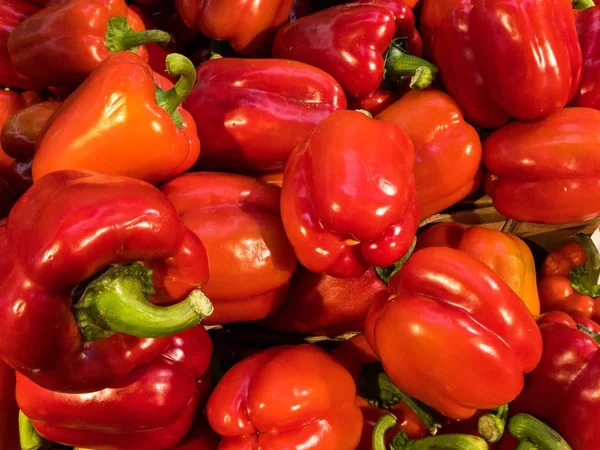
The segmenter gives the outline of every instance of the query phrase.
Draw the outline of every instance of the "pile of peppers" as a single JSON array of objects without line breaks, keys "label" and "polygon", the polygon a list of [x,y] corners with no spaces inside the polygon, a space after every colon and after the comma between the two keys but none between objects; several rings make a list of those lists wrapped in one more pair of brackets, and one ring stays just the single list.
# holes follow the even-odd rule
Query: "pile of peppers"
[{"label": "pile of peppers", "polygon": [[[600,227],[600,137],[600,7],[591,0],[0,0],[0,450],[600,450]],[[483,199],[503,225],[472,216],[466,225],[451,215]],[[529,223],[555,236],[543,250],[526,238]]]}]

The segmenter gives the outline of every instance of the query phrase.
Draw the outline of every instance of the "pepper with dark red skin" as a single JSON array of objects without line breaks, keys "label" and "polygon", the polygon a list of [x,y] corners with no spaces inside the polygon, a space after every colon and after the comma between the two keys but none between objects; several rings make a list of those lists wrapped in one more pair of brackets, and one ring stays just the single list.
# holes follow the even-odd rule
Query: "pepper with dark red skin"
[{"label": "pepper with dark red skin", "polygon": [[374,302],[366,322],[365,333],[371,346],[380,359],[388,376],[402,391],[432,407],[447,417],[455,419],[465,419],[474,415],[477,409],[497,407],[514,400],[523,388],[523,375],[533,370],[540,360],[542,348],[541,337],[536,323],[522,300],[485,264],[462,251],[441,247],[435,247],[416,251],[390,281],[391,299]]},{"label": "pepper with dark red skin", "polygon": [[212,353],[212,341],[202,326],[196,326],[173,337],[162,355],[147,364],[139,366],[116,384],[103,390],[88,393],[74,394],[55,392],[40,387],[22,375],[17,376],[17,402],[23,414],[32,421],[36,431],[45,439],[70,446],[121,450],[136,449],[145,450],[170,448],[182,440],[187,433],[194,419],[202,391],[206,390],[203,379],[210,365]]},{"label": "pepper with dark red skin", "polygon": [[197,417],[190,430],[184,440],[174,447],[172,450],[218,450],[220,438],[210,427],[205,416],[202,412]]},{"label": "pepper with dark red skin", "polygon": [[[0,90],[0,128],[18,111],[26,106],[26,102],[21,93],[9,90]],[[14,161],[15,160],[5,153],[1,145],[1,140],[0,143],[0,168],[7,168],[11,166]]]},{"label": "pepper with dark red skin", "polygon": [[[141,364],[147,363],[162,353],[172,340],[167,337],[197,324],[211,309],[202,293],[195,289],[205,284],[208,278],[208,263],[203,245],[191,231],[184,227],[175,209],[161,192],[145,182],[125,177],[114,177],[85,172],[61,171],[42,178],[19,200],[9,215],[4,236],[0,236],[0,249],[3,255],[0,266],[0,357],[13,368],[43,387],[64,392],[87,392],[111,386]],[[153,284],[158,295],[178,300],[189,294],[188,298],[168,308],[153,306],[146,300],[153,294]],[[72,289],[99,274],[87,287],[81,296],[76,292],[74,305]],[[140,261],[154,269],[154,277],[148,269],[134,263]],[[110,264],[109,271],[101,273]]]},{"label": "pepper with dark red skin", "polygon": [[[406,77],[411,78],[410,86],[421,89],[430,85],[437,72],[437,68],[432,64],[413,55],[421,52],[420,37],[414,27],[414,17],[411,10],[398,2],[381,0],[374,3],[352,3],[330,8],[302,18],[282,28],[276,35],[272,51],[274,57],[297,60],[318,67],[332,75],[341,85],[349,96],[359,98],[369,96],[379,88],[385,76],[387,82],[394,84],[401,83]],[[405,43],[391,42],[397,38]]]},{"label": "pepper with dark red skin", "polygon": [[271,59],[246,59],[220,58],[204,62],[197,69],[196,84],[183,106],[194,117],[202,147],[202,152],[197,165],[204,169],[230,169],[254,172],[270,172],[282,170],[289,155],[296,146],[304,142],[322,120],[334,111],[346,108],[346,101],[342,88],[331,76],[319,69],[300,62]]},{"label": "pepper with dark red skin", "polygon": [[600,215],[600,153],[598,149],[600,142],[600,111],[589,108],[565,108],[537,121],[513,122],[491,134],[484,142],[484,163],[488,171],[485,188],[487,193],[492,197],[495,208],[503,215],[514,220],[548,224],[564,224],[592,219]]},{"label": "pepper with dark red skin", "polygon": [[571,103],[572,106],[586,107],[600,109],[600,57],[597,50],[600,40],[600,30],[598,26],[600,22],[600,7],[596,6],[584,10],[576,12],[576,25],[579,41],[583,56],[583,64],[581,80],[576,94]]},{"label": "pepper with dark red skin", "polygon": [[440,72],[441,78],[449,93],[461,108],[469,122],[481,128],[497,128],[512,119],[527,120],[539,118],[552,113],[565,106],[574,96],[581,78],[582,56],[578,41],[571,1],[542,2],[535,0],[486,0],[482,1],[460,0],[424,0],[421,15],[423,40]]},{"label": "pepper with dark red skin", "polygon": [[22,22],[11,34],[8,40],[8,50],[15,69],[21,74],[38,83],[49,85],[79,85],[104,60],[113,53],[133,49],[143,60],[148,60],[148,54],[143,45],[150,42],[168,43],[170,38],[169,34],[158,30],[145,30],[142,20],[126,4],[124,0],[62,0],[54,2]]},{"label": "pepper with dark red skin", "polygon": [[253,448],[265,450],[280,450],[286,448],[310,448],[316,450],[354,450],[359,442],[362,426],[362,417],[359,409],[355,404],[356,387],[352,378],[345,368],[323,350],[313,345],[306,344],[297,346],[281,346],[272,348],[249,357],[231,368],[218,383],[207,404],[207,417],[212,428],[223,437],[219,450],[239,450]]},{"label": "pepper with dark red skin", "polygon": [[[18,411],[19,412],[15,397],[15,371],[0,360],[0,448],[3,450],[18,450],[21,448],[19,444]],[[0,225],[0,233],[2,233],[1,229]]]},{"label": "pepper with dark red skin", "polygon": [[188,27],[201,30],[208,37],[215,40],[228,40],[231,46],[239,53],[248,54],[265,44],[278,28],[288,21],[293,0],[176,0],[176,5],[180,15]]},{"label": "pepper with dark red skin", "polygon": [[187,174],[170,181],[161,188],[180,215],[183,223],[200,238],[206,248],[211,275],[203,290],[214,305],[214,313],[203,322],[210,325],[262,319],[275,311],[283,301],[288,290],[288,283],[294,272],[297,262],[294,252],[285,234],[280,218],[279,191],[267,184],[250,177],[221,173],[202,172]]},{"label": "pepper with dark red skin", "polygon": [[302,265],[311,271],[343,278],[359,277],[370,265],[385,267],[392,265],[405,254],[413,242],[418,224],[415,187],[413,175],[414,149],[407,135],[395,125],[374,120],[357,111],[337,111],[321,122],[306,143],[296,148],[292,153],[285,168],[281,198],[281,214],[286,233]]}]

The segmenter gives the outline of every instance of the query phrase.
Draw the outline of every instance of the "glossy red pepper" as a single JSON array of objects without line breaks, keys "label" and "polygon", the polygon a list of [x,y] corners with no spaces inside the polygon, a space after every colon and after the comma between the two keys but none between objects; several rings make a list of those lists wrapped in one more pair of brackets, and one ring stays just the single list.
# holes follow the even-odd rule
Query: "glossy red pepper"
[{"label": "glossy red pepper", "polygon": [[412,243],[418,224],[415,188],[413,175],[414,149],[407,135],[396,125],[373,120],[356,111],[337,111],[321,122],[308,141],[293,151],[285,169],[281,198],[281,215],[286,232],[300,262],[309,270],[343,278],[359,277],[371,265],[385,267],[393,264],[404,255]]},{"label": "glossy red pepper", "polygon": [[377,275],[374,270],[368,269],[361,275],[355,278],[342,279],[322,274],[316,274],[300,266],[292,278],[288,294],[282,306],[272,315],[260,324],[274,331],[334,336],[348,332],[362,330],[365,319],[374,297],[380,295],[387,295],[387,286]]},{"label": "glossy red pepper", "polygon": [[362,417],[359,409],[355,404],[356,387],[350,374],[336,361],[324,351],[315,346],[305,345],[275,347],[252,356],[237,364],[225,374],[214,390],[207,405],[207,417],[212,428],[223,437],[219,450],[261,449],[270,450],[309,448],[316,450],[354,450],[359,442],[362,426]]},{"label": "glossy red pepper", "polygon": [[0,360],[0,448],[3,450],[18,450],[21,448],[19,444],[18,413],[18,407],[15,398],[15,371]]},{"label": "glossy red pepper", "polygon": [[291,10],[292,0],[176,0],[177,8],[181,17],[189,27],[199,29],[208,37],[215,40],[228,40],[231,45],[237,52],[245,54],[250,53],[265,43],[280,26],[287,22]]},{"label": "glossy red pepper", "polygon": [[484,143],[484,163],[489,173],[486,182],[486,191],[492,198],[496,209],[502,214],[514,220],[550,224],[563,224],[591,219],[600,215],[600,154],[597,150],[600,143],[600,111],[588,108],[566,108],[537,121],[513,122],[491,134]]},{"label": "glossy red pepper", "polygon": [[373,93],[367,96],[358,98],[352,98],[348,99],[349,103],[349,109],[364,110],[368,112],[372,115],[376,115],[380,113],[395,102],[400,96],[398,93],[383,88],[379,88]]},{"label": "glossy red pepper", "polygon": [[464,252],[449,248],[438,247],[422,249],[414,253],[390,282],[390,300],[375,302],[366,321],[365,333],[372,347],[380,358],[389,377],[401,390],[434,408],[449,418],[464,419],[473,416],[477,409],[497,407],[514,400],[523,388],[523,374],[532,371],[540,360],[542,347],[540,334],[534,319],[520,298],[486,265]]},{"label": "glossy red pepper", "polygon": [[[430,85],[438,69],[430,63],[411,54],[421,52],[420,38],[414,27],[414,17],[410,9],[391,0],[386,1],[378,0],[377,4],[360,2],[333,7],[302,18],[282,28],[276,35],[272,50],[274,57],[297,60],[321,68],[333,76],[342,86],[348,95],[354,97],[365,97],[376,91],[380,86],[385,75],[387,81],[392,84],[401,82],[407,77],[412,77],[411,86],[422,89]],[[392,43],[395,37],[401,39]],[[406,25],[412,23],[412,28]]]},{"label": "glossy red pepper", "polygon": [[184,108],[189,111],[197,124],[198,134],[203,146],[198,165],[203,168],[244,170],[253,172],[282,170],[292,150],[307,139],[322,120],[334,111],[346,108],[346,101],[342,88],[331,76],[321,70],[299,62],[282,60],[221,58],[207,61],[198,67],[196,85],[184,103]]},{"label": "glossy red pepper", "polygon": [[590,107],[591,108],[600,109],[600,57],[597,50],[600,40],[600,29],[597,24],[600,23],[600,7],[596,6],[576,13],[576,25],[579,41],[583,56],[583,64],[581,81],[576,94],[571,103],[572,106]]},{"label": "glossy red pepper", "polygon": [[173,337],[162,355],[147,364],[138,367],[113,386],[95,392],[76,394],[55,392],[40,387],[22,375],[17,376],[17,401],[23,414],[32,421],[35,429],[43,438],[68,446],[128,450],[133,448],[146,450],[170,448],[182,440],[190,428],[198,406],[200,392],[196,386],[209,368],[212,354],[212,341],[202,326],[197,326]]},{"label": "glossy red pepper", "polygon": [[142,20],[126,4],[124,0],[59,0],[46,7],[21,23],[11,34],[8,40],[8,50],[15,69],[21,74],[36,82],[48,85],[79,85],[104,60],[113,53],[132,49],[145,60],[149,58],[143,45],[152,42],[168,43],[170,38],[169,34],[158,30],[145,31]]},{"label": "glossy red pepper", "polygon": [[600,397],[598,383],[600,372],[600,354],[598,341],[590,333],[578,330],[577,319],[573,320],[564,314],[555,314],[553,319],[541,324],[540,329],[544,343],[542,359],[537,367],[528,377],[524,390],[512,406],[512,412],[523,411],[534,415],[556,429],[566,440],[573,450],[590,450],[596,448],[600,439],[600,430],[594,420],[600,412]]},{"label": "glossy red pepper", "polygon": [[[47,176],[37,182],[16,204],[8,218],[5,237],[0,236],[0,246],[3,256],[0,266],[0,357],[9,365],[43,387],[66,392],[87,392],[109,386],[126,375],[137,366],[152,360],[163,352],[170,342],[169,336],[196,325],[212,308],[202,293],[194,289],[205,284],[208,278],[208,264],[204,248],[196,236],[184,226],[167,198],[154,187],[140,180],[73,171],[62,171]],[[157,297],[165,296],[177,300],[189,294],[188,298],[168,308],[156,307],[147,301],[155,289]],[[116,264],[89,284],[83,293],[79,290],[72,295],[73,289],[111,264]],[[142,260],[153,269],[154,273],[137,264],[126,264]]]},{"label": "glossy red pepper", "polygon": [[294,252],[286,236],[280,219],[279,200],[280,195],[277,189],[250,177],[220,173],[203,172],[184,175],[165,184],[162,189],[181,216],[183,223],[201,239],[207,251],[211,275],[203,290],[214,305],[214,313],[203,323],[212,324],[259,320],[274,312],[283,301],[287,292],[289,280],[293,275],[297,262]]},{"label": "glossy red pepper", "polygon": [[570,0],[559,0],[555,2],[542,2],[535,0],[486,0],[482,1],[458,0],[424,0],[421,18],[423,38],[440,71],[441,78],[449,93],[456,100],[470,123],[483,128],[497,128],[512,119],[529,120],[545,116],[565,106],[574,96],[581,78],[582,59]]},{"label": "glossy red pepper", "polygon": [[160,182],[178,175],[191,167],[199,156],[200,144],[193,119],[180,105],[191,89],[195,80],[195,68],[187,58],[178,54],[169,54],[166,63],[170,72],[180,76],[175,86],[163,77],[155,73],[141,57],[131,52],[120,52],[109,56],[63,104],[50,119],[38,144],[33,163],[33,175],[34,181],[53,171],[72,169],[90,170],[107,174],[130,176],[154,183]]}]

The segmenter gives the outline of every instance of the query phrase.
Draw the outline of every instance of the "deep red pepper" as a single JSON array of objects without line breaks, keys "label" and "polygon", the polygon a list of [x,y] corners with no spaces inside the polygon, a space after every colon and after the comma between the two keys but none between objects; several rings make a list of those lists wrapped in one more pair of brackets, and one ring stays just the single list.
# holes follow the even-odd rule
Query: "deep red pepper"
[{"label": "deep red pepper", "polygon": [[430,47],[434,62],[438,65],[441,77],[449,93],[457,102],[470,122],[482,128],[496,128],[509,121],[511,117],[523,120],[538,118],[554,112],[567,104],[575,94],[581,75],[582,59],[570,0],[560,0],[553,2],[544,2],[536,0],[495,0],[471,1],[425,0],[423,6],[421,20],[424,40]]},{"label": "deep red pepper", "polygon": [[571,105],[600,109],[600,55],[598,51],[598,45],[600,45],[600,28],[598,25],[600,22],[600,6],[596,6],[576,13],[576,25],[579,41],[583,56],[583,65],[581,81],[576,94],[572,101]]},{"label": "deep red pepper", "polygon": [[282,60],[221,58],[207,61],[198,67],[195,87],[184,103],[184,108],[191,113],[197,125],[198,135],[202,143],[202,151],[198,163],[200,167],[214,169],[233,169],[251,171],[281,171],[292,150],[307,139],[319,123],[333,111],[346,108],[346,101],[342,88],[331,76],[321,70],[299,62]]},{"label": "deep red pepper", "polygon": [[294,150],[285,168],[281,199],[281,214],[286,233],[301,263],[311,271],[344,278],[358,277],[371,265],[385,267],[393,264],[401,258],[411,246],[418,224],[415,183],[413,178],[414,148],[407,135],[396,125],[373,120],[356,111],[337,111],[321,122],[308,141]]},{"label": "deep red pepper", "polygon": [[171,450],[217,450],[220,442],[220,438],[210,427],[204,414],[198,414],[198,415],[189,432],[185,439]]},{"label": "deep red pepper", "polygon": [[202,326],[196,326],[173,337],[162,355],[147,364],[139,366],[116,384],[103,390],[88,393],[74,394],[55,392],[40,387],[22,375],[17,376],[16,398],[22,413],[33,422],[34,428],[45,439],[65,445],[108,450],[147,450],[171,448],[185,437],[194,419],[200,398],[200,393],[204,386],[197,387],[198,382],[202,383],[210,364],[212,353],[212,341]]},{"label": "deep red pepper", "polygon": [[[18,450],[21,448],[19,444],[18,419],[18,409],[15,397],[15,371],[0,360],[0,449],[5,450]],[[0,233],[2,233],[1,228],[0,226]]]},{"label": "deep red pepper", "polygon": [[[196,236],[183,226],[176,211],[163,194],[151,185],[135,179],[72,171],[64,171],[51,174],[39,180],[16,204],[8,218],[5,237],[0,236],[0,247],[3,257],[0,263],[0,357],[9,365],[43,387],[66,392],[87,392],[105,387],[122,378],[137,366],[152,360],[163,352],[170,342],[168,336],[195,325],[210,308],[200,291],[193,291],[186,300],[167,308],[153,306],[147,301],[156,286],[156,295],[180,299],[208,280],[208,264],[204,248]],[[94,276],[111,264],[117,264],[90,283],[73,308],[74,287]],[[154,278],[148,270],[137,264],[122,264],[142,261],[154,269]]]}]

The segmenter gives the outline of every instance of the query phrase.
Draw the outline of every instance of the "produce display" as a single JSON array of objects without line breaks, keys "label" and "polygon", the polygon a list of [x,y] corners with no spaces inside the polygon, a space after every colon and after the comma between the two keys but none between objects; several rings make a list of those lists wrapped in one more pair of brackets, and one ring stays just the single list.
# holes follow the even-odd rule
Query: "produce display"
[{"label": "produce display", "polygon": [[600,450],[600,7],[587,0],[0,0],[0,450]]}]

